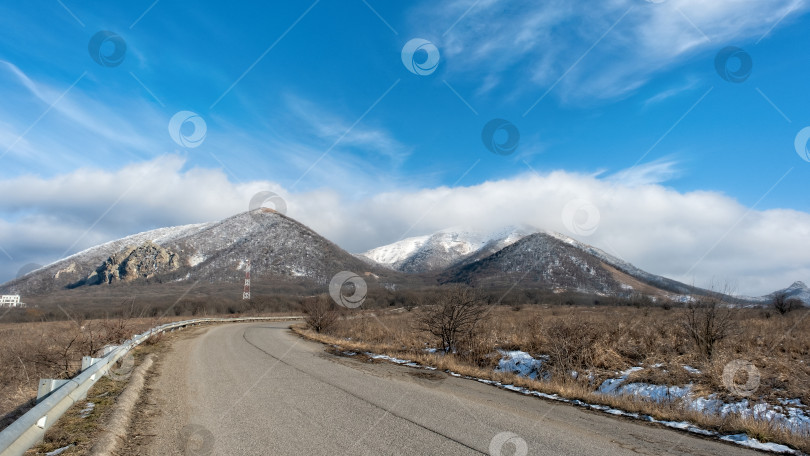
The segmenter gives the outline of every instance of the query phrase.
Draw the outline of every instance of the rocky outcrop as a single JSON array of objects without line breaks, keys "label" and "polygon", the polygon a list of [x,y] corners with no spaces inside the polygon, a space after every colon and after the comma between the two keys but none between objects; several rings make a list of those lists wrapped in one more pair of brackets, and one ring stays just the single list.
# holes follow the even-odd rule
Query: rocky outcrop
[{"label": "rocky outcrop", "polygon": [[160,274],[178,269],[180,265],[178,255],[151,241],[147,241],[138,246],[131,246],[111,256],[88,277],[85,282],[89,284],[111,284],[117,281],[128,282],[143,278],[147,279]]},{"label": "rocky outcrop", "polygon": [[69,274],[74,274],[77,272],[76,268],[76,264],[77,263],[73,262],[66,267],[57,271],[54,276],[54,279],[59,279],[60,277],[61,276]]}]

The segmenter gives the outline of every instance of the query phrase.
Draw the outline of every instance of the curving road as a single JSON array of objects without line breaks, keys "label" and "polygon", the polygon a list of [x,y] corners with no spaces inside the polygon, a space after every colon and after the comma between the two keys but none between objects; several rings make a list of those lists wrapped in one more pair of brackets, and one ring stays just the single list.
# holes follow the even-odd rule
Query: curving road
[{"label": "curving road", "polygon": [[300,339],[288,330],[289,323],[225,324],[196,330],[197,336],[178,339],[160,362],[145,403],[154,410],[139,417],[141,422],[128,439],[125,453],[157,455],[498,455],[663,455],[756,455],[760,453],[666,429],[586,411],[579,408],[524,396],[475,382],[417,369],[383,363],[370,363],[326,354],[322,345]]}]

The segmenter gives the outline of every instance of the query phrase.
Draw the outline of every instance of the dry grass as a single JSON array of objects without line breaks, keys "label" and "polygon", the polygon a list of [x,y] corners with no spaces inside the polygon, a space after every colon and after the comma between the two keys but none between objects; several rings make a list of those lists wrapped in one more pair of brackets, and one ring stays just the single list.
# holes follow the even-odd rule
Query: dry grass
[{"label": "dry grass", "polygon": [[[74,314],[72,320],[23,323],[0,323],[0,411],[0,429],[4,428],[35,405],[38,382],[40,378],[71,378],[80,371],[82,356],[98,356],[100,349],[107,345],[119,344],[138,334],[161,324],[188,319],[189,317],[180,316],[145,318],[125,318],[85,319]],[[266,313],[255,311],[243,316],[289,316],[290,312]],[[147,341],[146,345],[159,343],[163,336],[158,334]],[[227,314],[222,317],[236,317],[240,314]]]},{"label": "dry grass", "polygon": [[[86,399],[78,402],[68,410],[46,434],[44,441],[26,452],[27,456],[41,454],[72,445],[73,446],[59,454],[67,456],[74,455],[87,454],[93,443],[93,437],[106,416],[110,413],[118,396],[126,386],[126,382],[114,381],[107,377],[103,377],[91,388]],[[94,408],[88,413],[82,413],[88,403],[94,404]]]},{"label": "dry grass", "polygon": [[[46,433],[43,441],[27,451],[26,455],[40,455],[62,448],[69,447],[59,454],[66,456],[87,454],[114,410],[118,397],[128,385],[128,381],[115,381],[104,375],[89,391],[86,399],[78,402],[65,413]],[[161,342],[172,337],[164,336],[136,347],[133,351],[135,362],[134,368],[139,366],[145,357],[151,353],[158,353],[168,345]],[[85,412],[88,403],[93,403],[94,407],[90,413]]]},{"label": "dry grass", "polygon": [[12,323],[0,325],[0,363],[3,367],[0,373],[0,426],[2,429],[34,405],[39,378],[70,378],[80,370],[82,357],[96,355],[105,345],[121,343],[134,335],[160,323],[155,319],[123,319],[83,320],[79,319],[69,321],[30,323]]},{"label": "dry grass", "polygon": [[[727,433],[745,433],[762,441],[772,441],[810,452],[810,433],[797,434],[769,422],[732,415],[722,417],[696,412],[675,401],[660,403],[628,396],[608,396],[593,392],[604,380],[616,376],[616,372],[635,366],[646,366],[629,380],[672,386],[693,383],[695,393],[712,393],[729,402],[743,399],[727,389],[722,382],[723,367],[730,361],[738,359],[754,363],[760,375],[760,385],[749,400],[762,400],[775,403],[778,398],[801,399],[803,404],[810,404],[810,309],[782,315],[751,309],[734,310],[730,335],[718,343],[710,359],[689,338],[684,327],[684,309],[608,307],[599,308],[526,306],[517,311],[506,307],[494,308],[474,338],[465,342],[456,353],[442,354],[427,353],[424,349],[441,347],[440,341],[429,333],[418,330],[419,309],[408,312],[367,312],[340,319],[327,333],[316,334],[303,328],[296,330],[308,337],[349,350],[369,351],[412,360],[441,369],[516,385],[547,393],[649,415],[662,420],[687,420],[701,427]],[[524,350],[536,356],[550,355],[546,365],[551,381],[536,381],[493,370],[500,358],[499,350]],[[576,380],[564,374],[572,370],[591,373],[591,380],[584,374]],[[688,373],[682,365],[688,365],[701,370],[700,374]],[[736,381],[745,384],[744,375]]]}]

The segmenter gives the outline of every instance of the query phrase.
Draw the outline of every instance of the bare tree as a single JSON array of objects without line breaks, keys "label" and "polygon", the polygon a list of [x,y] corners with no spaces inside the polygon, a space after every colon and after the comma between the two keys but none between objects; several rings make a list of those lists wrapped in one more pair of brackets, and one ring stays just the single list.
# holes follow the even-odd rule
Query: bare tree
[{"label": "bare tree", "polygon": [[449,287],[437,295],[429,297],[420,307],[422,311],[418,319],[420,328],[441,339],[442,347],[445,352],[452,352],[457,350],[459,342],[466,338],[471,338],[487,311],[485,301],[477,289],[459,285]]},{"label": "bare tree", "polygon": [[307,298],[302,302],[301,307],[302,311],[305,315],[305,323],[312,329],[319,333],[331,327],[337,320],[338,314],[331,299],[325,295],[321,295],[311,298]]},{"label": "bare tree", "polygon": [[775,310],[776,310],[782,315],[786,314],[792,311],[797,310],[803,306],[803,302],[799,299],[795,298],[790,298],[787,293],[783,292],[779,292],[773,297],[772,304]]},{"label": "bare tree", "polygon": [[723,297],[729,294],[712,292],[710,295],[694,297],[686,308],[684,326],[691,339],[695,342],[698,349],[706,358],[711,358],[718,343],[730,335],[734,327],[733,310],[723,301]]}]

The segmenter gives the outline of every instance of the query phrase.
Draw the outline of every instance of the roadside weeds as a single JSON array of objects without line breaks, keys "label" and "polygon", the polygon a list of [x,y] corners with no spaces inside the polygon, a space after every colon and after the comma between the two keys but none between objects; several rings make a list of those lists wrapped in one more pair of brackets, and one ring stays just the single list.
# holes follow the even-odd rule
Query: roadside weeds
[{"label": "roadside weeds", "polygon": [[[597,393],[574,381],[538,381],[511,373],[494,371],[490,368],[482,368],[465,362],[454,354],[441,354],[410,350],[381,342],[371,342],[354,339],[349,340],[310,330],[303,324],[291,325],[291,330],[300,337],[336,347],[338,352],[354,352],[360,355],[371,353],[400,359],[404,358],[423,366],[485,382],[495,382],[501,385],[511,385],[517,388],[505,388],[512,390],[520,388],[558,397],[569,402],[581,401],[582,403],[611,408],[632,414],[651,417],[657,421],[687,422],[696,427],[723,435],[745,434],[762,442],[772,442],[788,446],[810,454],[810,436],[797,435],[771,423],[732,413],[724,417],[689,409],[677,401],[663,402],[635,398],[628,395],[613,396]],[[594,411],[598,408],[588,407]]]},{"label": "roadside weeds", "polygon": [[[166,349],[174,337],[161,336],[150,343],[141,344],[131,351],[135,360],[135,368],[126,381],[117,381],[105,375],[89,390],[86,399],[76,403],[46,432],[44,440],[27,451],[26,456],[40,455],[60,450],[59,456],[67,456],[97,454],[111,454],[103,450],[110,450],[119,444],[126,433],[126,427],[122,428],[121,424],[128,421],[132,410],[122,409],[122,401],[137,403],[141,392],[137,385],[139,376],[142,384],[152,366],[154,358],[159,356],[162,351]],[[131,388],[135,384],[136,388]]]}]

